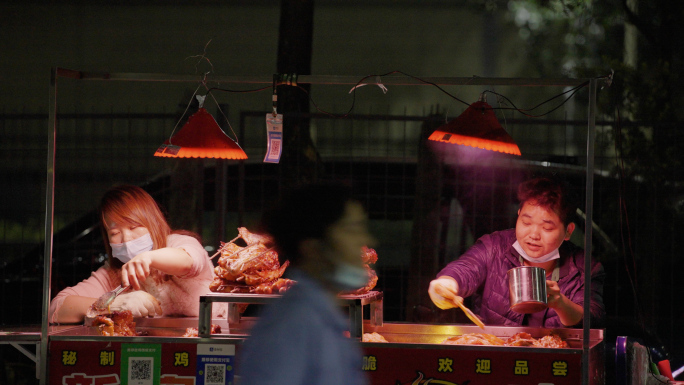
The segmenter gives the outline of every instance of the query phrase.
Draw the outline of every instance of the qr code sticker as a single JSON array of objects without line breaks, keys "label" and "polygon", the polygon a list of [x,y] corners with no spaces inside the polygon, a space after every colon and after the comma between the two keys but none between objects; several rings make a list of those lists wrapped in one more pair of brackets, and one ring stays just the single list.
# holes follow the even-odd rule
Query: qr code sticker
[{"label": "qr code sticker", "polygon": [[225,385],[226,364],[205,364],[205,372],[204,385]]},{"label": "qr code sticker", "polygon": [[133,385],[153,385],[153,357],[129,357],[129,363],[128,384]]}]

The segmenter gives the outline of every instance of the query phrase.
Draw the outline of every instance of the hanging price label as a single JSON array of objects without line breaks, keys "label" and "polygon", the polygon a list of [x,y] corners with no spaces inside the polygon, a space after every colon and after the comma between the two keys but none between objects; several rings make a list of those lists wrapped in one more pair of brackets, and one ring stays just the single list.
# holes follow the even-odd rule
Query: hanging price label
[{"label": "hanging price label", "polygon": [[265,163],[279,163],[282,152],[283,128],[283,118],[282,114],[276,114],[275,116],[271,113],[267,113],[266,116],[267,140],[267,151],[264,160]]}]

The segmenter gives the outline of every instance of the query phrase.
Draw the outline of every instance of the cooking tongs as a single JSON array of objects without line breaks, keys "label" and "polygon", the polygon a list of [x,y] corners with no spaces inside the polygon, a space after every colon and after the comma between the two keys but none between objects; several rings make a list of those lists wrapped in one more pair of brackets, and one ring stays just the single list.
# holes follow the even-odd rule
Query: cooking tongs
[{"label": "cooking tongs", "polygon": [[118,295],[130,286],[124,287],[123,288],[121,284],[117,288],[104,294],[100,297],[93,303],[92,308],[99,310],[105,310],[114,300]]}]

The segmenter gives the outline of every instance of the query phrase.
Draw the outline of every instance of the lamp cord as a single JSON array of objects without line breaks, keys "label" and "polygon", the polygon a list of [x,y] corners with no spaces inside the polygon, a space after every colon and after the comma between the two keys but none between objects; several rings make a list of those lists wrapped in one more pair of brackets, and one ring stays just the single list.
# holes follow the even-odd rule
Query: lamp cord
[{"label": "lamp cord", "polygon": [[[535,118],[544,116],[549,114],[558,109],[566,103],[581,89],[587,86],[590,82],[585,82],[577,86],[552,97],[542,102],[531,108],[525,109],[520,109],[507,97],[494,91],[488,90],[483,91],[488,92],[501,98],[507,101],[513,107],[506,107],[492,108],[495,109],[507,109],[516,111],[528,117],[533,117]],[[541,114],[535,115],[529,113],[545,104],[550,102],[568,93],[572,93],[558,105],[550,110],[546,112]]]},{"label": "lamp cord", "polygon": [[[558,109],[566,103],[581,89],[588,85],[589,81],[581,84],[543,101],[532,108],[524,109],[519,108],[506,96],[490,90],[483,91],[491,93],[501,98],[513,107],[498,107],[492,109],[513,110],[519,112],[524,115],[530,117],[541,117],[549,114]],[[351,105],[345,114],[337,114],[326,111],[319,107],[308,90],[298,84],[294,83],[281,82],[276,85],[287,85],[294,86],[307,94],[311,103],[318,112],[337,118],[344,118],[349,116],[355,107],[356,91],[365,80],[373,77],[378,78],[395,74],[399,74],[433,86],[449,97],[468,106],[472,105],[471,104],[455,96],[434,82],[428,81],[401,71],[397,70],[378,75],[375,74],[362,77],[355,85],[350,92],[352,95],[352,100]],[[541,114],[531,114],[530,112],[568,93],[571,93],[560,104]],[[259,88],[247,90],[237,90],[214,87],[206,89],[210,93],[214,90],[233,93],[245,93],[258,92],[272,89],[271,85]],[[612,79],[612,74],[609,75],[596,77],[596,79],[607,79],[607,85]]]},{"label": "lamp cord", "polygon": [[200,84],[195,90],[192,95],[183,113],[177,122],[169,137],[169,143],[171,146],[171,138],[172,138],[175,131],[182,120],[186,114],[191,104],[193,99],[199,90],[202,84]]}]

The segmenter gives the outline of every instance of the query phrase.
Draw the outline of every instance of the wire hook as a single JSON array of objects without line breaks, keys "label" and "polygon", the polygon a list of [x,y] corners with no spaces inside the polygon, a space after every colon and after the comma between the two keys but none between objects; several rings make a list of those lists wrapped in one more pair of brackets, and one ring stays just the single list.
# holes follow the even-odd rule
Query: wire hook
[{"label": "wire hook", "polygon": [[272,113],[273,117],[277,117],[277,88],[278,78],[279,78],[278,74],[274,74],[273,77],[273,83],[272,104]]}]

